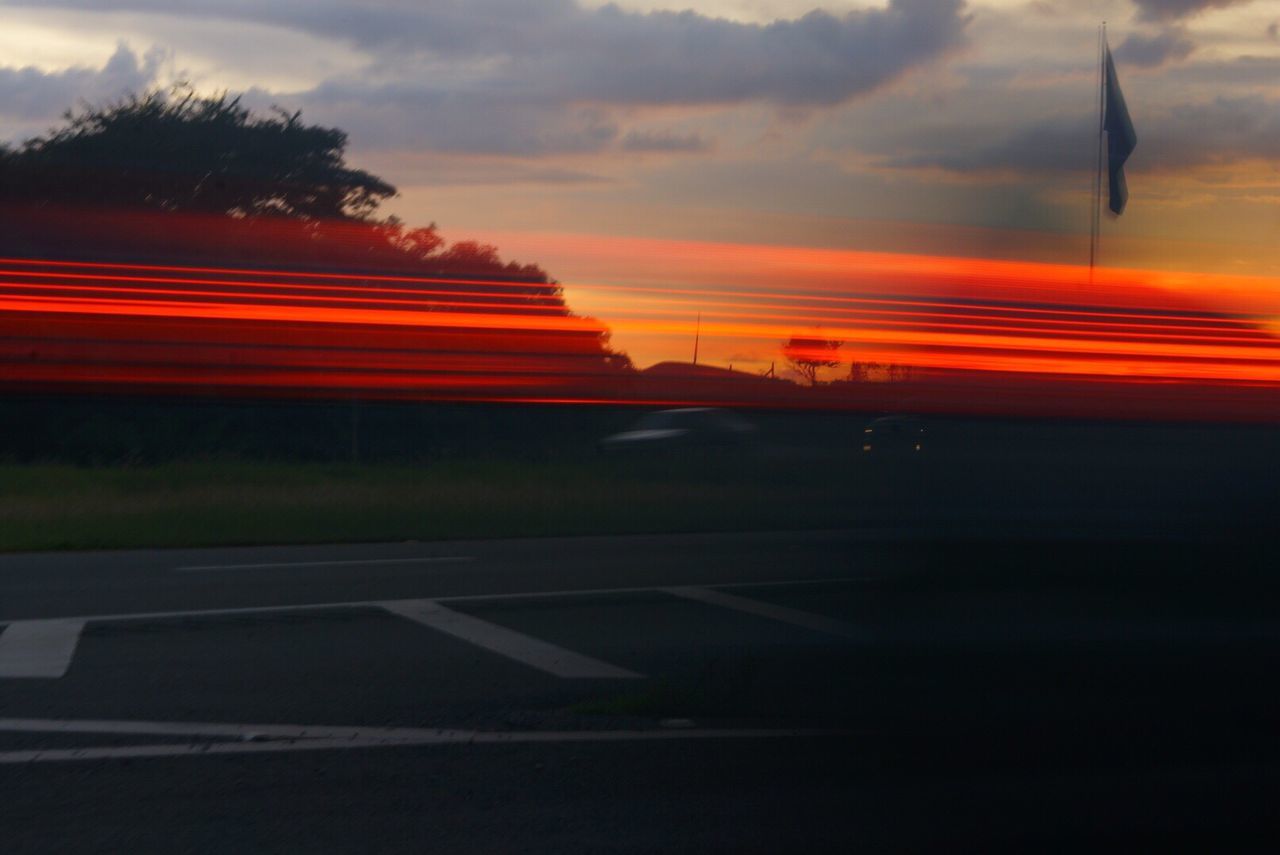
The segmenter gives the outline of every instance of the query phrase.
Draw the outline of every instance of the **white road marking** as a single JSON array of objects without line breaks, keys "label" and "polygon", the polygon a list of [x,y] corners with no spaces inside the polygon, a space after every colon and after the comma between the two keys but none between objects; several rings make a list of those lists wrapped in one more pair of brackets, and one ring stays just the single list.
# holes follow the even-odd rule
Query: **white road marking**
[{"label": "white road marking", "polygon": [[[88,622],[120,622],[268,614],[360,608],[379,608],[402,615],[560,676],[621,678],[642,676],[452,611],[438,604],[453,602],[476,602],[668,592],[683,596],[686,591],[713,593],[708,587],[685,586],[672,588],[654,587],[630,587],[534,591],[446,596],[433,598],[383,601],[351,601],[109,614],[0,621],[7,629],[0,631],[0,678],[19,677],[57,678],[66,675],[82,628]],[[719,583],[715,588],[758,588],[867,581],[866,577]],[[422,619],[420,605],[434,602],[437,618]],[[723,593],[721,606],[729,599],[746,603],[755,602]],[[825,631],[840,624],[831,620]],[[781,607],[771,607],[775,617]],[[455,617],[443,621],[445,612]],[[810,620],[826,620],[810,614]],[[455,560],[471,560],[459,555]],[[415,614],[405,614],[400,607]]]},{"label": "white road marking", "polygon": [[80,619],[29,620],[12,622],[0,633],[0,678],[60,678],[67,672],[85,621]]},{"label": "white road marking", "polygon": [[439,557],[427,557],[388,559],[315,561],[305,562],[285,562],[219,565],[204,565],[182,566],[174,568],[174,572],[186,573],[265,569],[347,566],[384,565],[434,563],[458,563],[474,561],[475,556],[441,556]]},{"label": "white road marking", "polygon": [[[438,602],[475,602],[516,599],[529,599],[661,592],[669,589],[662,586],[580,589],[445,596],[430,598]],[[785,586],[801,586],[821,584],[861,582],[869,581],[873,577],[833,577],[818,579],[755,581],[749,582],[711,583],[698,587],[730,588],[763,588]]]},{"label": "white road marking", "polygon": [[436,729],[374,727],[310,726],[283,724],[256,724],[130,720],[50,719],[0,718],[0,731],[61,734],[76,733],[121,734],[163,736],[183,736],[240,739],[259,736],[288,739],[393,739],[420,738],[439,733]]},{"label": "white road marking", "polygon": [[432,599],[387,601],[379,604],[388,611],[456,637],[503,656],[563,678],[636,678],[642,675],[576,653],[515,631],[447,608]]},{"label": "white road marking", "polygon": [[[394,601],[346,601],[203,609],[177,610],[128,613],[111,613],[53,618],[46,620],[74,620],[84,622],[111,622],[157,620],[196,617],[230,616],[305,611],[316,611],[351,608],[383,608],[387,602],[417,602],[413,599]],[[660,592],[674,589],[661,586],[598,588],[440,596],[428,598],[437,603],[462,602],[475,602]],[[868,581],[868,577],[835,577],[818,579],[723,583],[713,583],[695,587],[734,588],[770,587],[859,582]],[[0,625],[21,622],[28,619],[0,620]]]},{"label": "white road marking", "polygon": [[853,625],[820,615],[720,591],[705,587],[685,586],[664,588],[666,592],[684,598],[731,609],[806,628],[829,634],[850,638],[860,637],[864,635]]},{"label": "white road marking", "polygon": [[220,755],[421,746],[544,743],[578,743],[839,736],[844,732],[836,730],[731,729],[540,731],[511,731],[507,732],[409,728],[367,728],[275,725],[25,719],[0,719],[0,729],[12,732],[75,733],[140,733],[152,735],[185,735],[229,738],[237,741],[19,750],[0,752],[0,764],[9,764]]}]

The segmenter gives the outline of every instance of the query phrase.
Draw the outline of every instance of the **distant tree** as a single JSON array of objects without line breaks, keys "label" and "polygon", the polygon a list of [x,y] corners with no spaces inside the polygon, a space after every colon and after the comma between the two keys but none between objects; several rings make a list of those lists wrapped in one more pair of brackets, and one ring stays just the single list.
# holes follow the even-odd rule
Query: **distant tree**
[{"label": "distant tree", "polygon": [[[87,105],[65,112],[62,125],[9,149],[0,144],[0,253],[84,259],[214,261],[218,263],[288,265],[371,273],[389,270],[452,280],[453,309],[447,300],[423,301],[433,311],[486,309],[495,312],[570,313],[560,286],[537,265],[503,262],[496,247],[471,241],[447,244],[433,224],[412,229],[396,218],[379,216],[379,205],[398,193],[391,183],[346,163],[347,134],[339,129],[305,124],[299,113],[280,110],[258,116],[229,94],[203,96],[182,86],[170,92],[150,91],[101,106]],[[609,347],[607,333],[599,335],[583,354],[623,371],[630,362]]]},{"label": "distant tree", "polygon": [[904,382],[910,380],[912,376],[912,370],[910,366],[896,363],[882,363],[854,360],[850,365],[849,382]]},{"label": "distant tree", "polygon": [[[262,261],[370,268],[405,267],[433,275],[482,277],[550,285],[549,277],[538,266],[503,263],[495,247],[464,242],[448,246],[434,225],[410,229],[396,217],[377,217],[380,204],[398,193],[392,183],[346,163],[347,134],[343,130],[306,124],[298,113],[279,110],[261,117],[230,95],[199,96],[187,87],[168,92],[152,91],[100,106],[87,105],[64,113],[64,124],[9,151],[0,146],[0,215],[4,220],[0,243],[32,246],[38,255],[54,251],[91,253],[109,246],[115,255],[163,251],[165,241],[179,239],[174,229],[131,236],[106,225],[119,214],[183,213],[222,218],[201,237],[209,252],[247,263]],[[560,299],[559,289],[542,287],[532,297]],[[32,212],[75,210],[74,220],[57,215],[31,216]],[[177,254],[194,254],[194,241],[188,240]],[[50,234],[49,221],[59,224],[61,234]]]},{"label": "distant tree", "polygon": [[853,360],[850,364],[849,380],[855,382],[868,382],[873,380],[876,376],[884,367],[879,363],[868,361]]},{"label": "distant tree", "polygon": [[64,113],[65,125],[23,143],[5,159],[0,199],[49,203],[212,213],[246,217],[273,215],[305,219],[369,220],[381,202],[397,194],[394,186],[369,173],[345,164],[346,135],[342,130],[303,124],[299,114],[277,110],[270,117],[256,117],[235,96],[202,97],[187,89],[170,95],[155,90],[100,107],[87,106]]},{"label": "distant tree", "polygon": [[822,368],[833,367],[840,363],[835,353],[844,345],[842,341],[805,336],[794,336],[784,344],[782,351],[783,355],[794,370],[811,386],[816,385],[818,373]]}]

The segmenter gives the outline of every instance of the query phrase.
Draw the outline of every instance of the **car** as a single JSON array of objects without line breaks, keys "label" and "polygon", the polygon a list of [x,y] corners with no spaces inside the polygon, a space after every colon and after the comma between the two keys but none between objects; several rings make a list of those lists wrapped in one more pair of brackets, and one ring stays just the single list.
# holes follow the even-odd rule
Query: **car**
[{"label": "car", "polygon": [[604,438],[598,444],[599,451],[609,453],[686,448],[735,447],[743,445],[754,435],[756,428],[750,422],[725,409],[705,407],[695,407],[663,410],[648,413],[628,429]]},{"label": "car", "polygon": [[901,454],[916,454],[922,452],[925,444],[926,430],[924,422],[916,417],[903,415],[892,415],[877,418],[868,423],[863,430],[861,451],[878,455]]}]

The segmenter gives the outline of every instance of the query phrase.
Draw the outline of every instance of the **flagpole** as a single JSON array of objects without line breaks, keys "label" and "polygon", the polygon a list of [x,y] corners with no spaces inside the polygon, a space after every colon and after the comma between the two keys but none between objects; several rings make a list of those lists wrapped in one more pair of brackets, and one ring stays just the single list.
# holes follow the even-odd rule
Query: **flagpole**
[{"label": "flagpole", "polygon": [[700,321],[701,313],[698,311],[697,318],[693,356],[693,360],[692,364],[697,365],[700,334]]},{"label": "flagpole", "polygon": [[1099,28],[1097,50],[1098,58],[1098,120],[1096,150],[1096,164],[1092,197],[1090,232],[1089,283],[1093,283],[1098,244],[1100,235],[1103,161],[1103,136],[1105,120],[1105,96],[1106,76],[1105,67],[1106,25],[1104,21]]}]

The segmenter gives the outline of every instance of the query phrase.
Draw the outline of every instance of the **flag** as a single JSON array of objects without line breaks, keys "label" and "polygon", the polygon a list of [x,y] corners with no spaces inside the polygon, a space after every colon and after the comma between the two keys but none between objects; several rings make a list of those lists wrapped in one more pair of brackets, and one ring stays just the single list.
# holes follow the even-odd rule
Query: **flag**
[{"label": "flag", "polygon": [[1119,84],[1110,50],[1108,45],[1105,50],[1105,99],[1103,128],[1107,134],[1107,164],[1109,179],[1109,208],[1116,216],[1123,212],[1127,202],[1128,194],[1123,168],[1124,164],[1137,144],[1137,137]]}]

